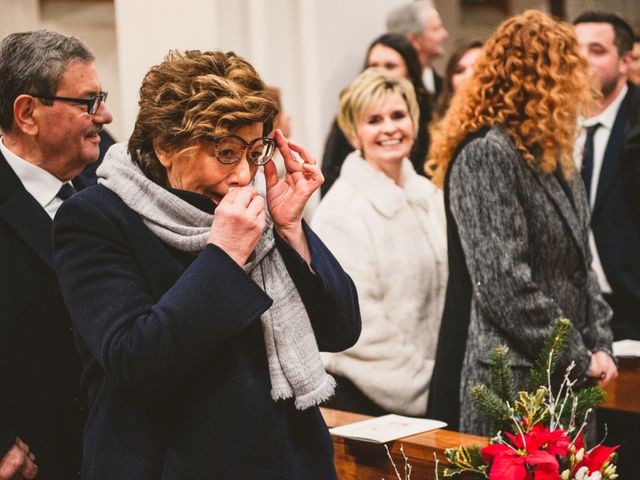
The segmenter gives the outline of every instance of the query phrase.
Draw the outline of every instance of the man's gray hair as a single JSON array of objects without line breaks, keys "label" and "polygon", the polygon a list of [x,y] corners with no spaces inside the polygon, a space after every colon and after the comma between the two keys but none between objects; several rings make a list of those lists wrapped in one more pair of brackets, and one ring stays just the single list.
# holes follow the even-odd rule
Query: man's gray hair
[{"label": "man's gray hair", "polygon": [[0,44],[0,128],[6,132],[10,131],[13,123],[13,106],[16,98],[21,94],[54,96],[61,80],[69,65],[73,60],[88,63],[94,62],[95,58],[84,43],[74,37],[69,37],[55,32],[44,30],[13,33],[5,37]]},{"label": "man's gray hair", "polygon": [[421,0],[419,1],[412,1],[402,5],[394,9],[388,14],[386,23],[387,31],[406,35],[410,33],[421,34],[424,28],[424,17],[423,12],[428,8],[434,8],[432,1],[428,0]]}]

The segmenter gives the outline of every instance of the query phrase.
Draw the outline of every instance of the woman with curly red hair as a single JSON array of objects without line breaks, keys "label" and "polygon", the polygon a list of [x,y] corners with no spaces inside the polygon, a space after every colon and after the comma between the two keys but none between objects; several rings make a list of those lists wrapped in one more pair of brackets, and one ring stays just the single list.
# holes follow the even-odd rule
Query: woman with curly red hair
[{"label": "woman with curly red hair", "polygon": [[444,187],[448,226],[449,280],[427,415],[447,421],[451,427],[467,432],[488,435],[491,427],[471,403],[467,390],[476,383],[489,381],[488,354],[495,345],[506,344],[514,371],[516,390],[525,388],[529,370],[556,318],[565,316],[573,322],[566,351],[560,362],[559,372],[575,361],[572,373],[581,382],[591,379],[603,385],[618,374],[611,355],[610,309],[603,300],[590,267],[591,259],[588,241],[589,212],[584,188],[572,158],[578,116],[593,104],[594,95],[589,82],[586,62],[579,54],[573,27],[538,11],[528,11],[504,22],[487,42],[475,68],[475,72],[454,98],[434,137],[427,167],[436,183]]}]

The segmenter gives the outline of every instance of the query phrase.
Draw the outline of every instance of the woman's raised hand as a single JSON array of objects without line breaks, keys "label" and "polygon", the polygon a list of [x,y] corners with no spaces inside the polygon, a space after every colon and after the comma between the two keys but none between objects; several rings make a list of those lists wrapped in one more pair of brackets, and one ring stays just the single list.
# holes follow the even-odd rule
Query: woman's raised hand
[{"label": "woman's raised hand", "polygon": [[225,195],[216,208],[214,221],[211,227],[208,242],[217,246],[227,253],[237,264],[243,266],[253,251],[261,236],[265,226],[266,218],[264,199],[250,186],[234,188]]},{"label": "woman's raised hand", "polygon": [[[276,167],[272,161],[264,166],[268,207],[275,226],[280,234],[300,228],[304,208],[309,198],[320,186],[324,180],[321,170],[314,159],[305,148],[287,139],[280,130],[276,130],[274,137],[283,159],[287,174],[283,179],[278,179]],[[300,163],[293,152],[298,153],[304,162]]]},{"label": "woman's raised hand", "polygon": [[[305,148],[290,141],[284,136],[280,130],[276,130],[274,137],[284,161],[286,172],[285,179],[278,179],[276,167],[272,162],[267,163],[264,167],[268,207],[277,232],[283,238],[309,263],[311,262],[311,254],[302,227],[302,215],[307,201],[323,182],[324,178],[320,169],[313,158]],[[301,164],[292,152],[299,154],[302,159]]]}]

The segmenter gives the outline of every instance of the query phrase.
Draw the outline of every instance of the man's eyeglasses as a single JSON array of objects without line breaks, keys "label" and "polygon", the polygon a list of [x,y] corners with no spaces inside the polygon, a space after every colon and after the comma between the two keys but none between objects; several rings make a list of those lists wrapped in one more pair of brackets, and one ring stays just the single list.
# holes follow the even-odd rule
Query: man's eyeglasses
[{"label": "man's eyeglasses", "polygon": [[88,98],[79,98],[67,97],[55,96],[35,95],[33,96],[42,100],[53,101],[57,100],[62,101],[86,105],[88,114],[93,115],[97,112],[101,104],[106,101],[109,92],[100,91],[98,95]]},{"label": "man's eyeglasses", "polygon": [[275,152],[275,142],[272,138],[264,137],[259,137],[249,142],[236,135],[230,135],[212,139],[216,144],[215,156],[222,164],[233,164],[238,162],[241,158],[245,150],[247,150],[247,159],[256,166],[261,166],[267,164]]}]

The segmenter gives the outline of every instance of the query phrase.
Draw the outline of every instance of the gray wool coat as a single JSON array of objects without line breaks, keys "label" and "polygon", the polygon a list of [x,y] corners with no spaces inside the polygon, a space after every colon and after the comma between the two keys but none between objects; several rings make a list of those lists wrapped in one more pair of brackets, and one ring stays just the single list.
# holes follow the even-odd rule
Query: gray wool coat
[{"label": "gray wool coat", "polygon": [[566,350],[558,368],[563,370],[572,360],[577,363],[573,373],[583,379],[589,364],[589,352],[602,350],[611,353],[610,309],[601,296],[594,274],[590,268],[591,258],[588,242],[589,211],[585,191],[580,176],[576,174],[567,182],[557,174],[545,174],[528,166],[504,130],[493,128],[484,137],[473,140],[463,148],[453,164],[449,179],[450,209],[457,226],[472,287],[471,314],[461,377],[460,400],[460,431],[485,435],[489,434],[489,424],[471,403],[467,390],[476,383],[489,381],[488,358],[490,349],[503,343],[509,347],[517,389],[525,388],[529,370],[554,322],[559,317],[568,317],[573,323]]}]

